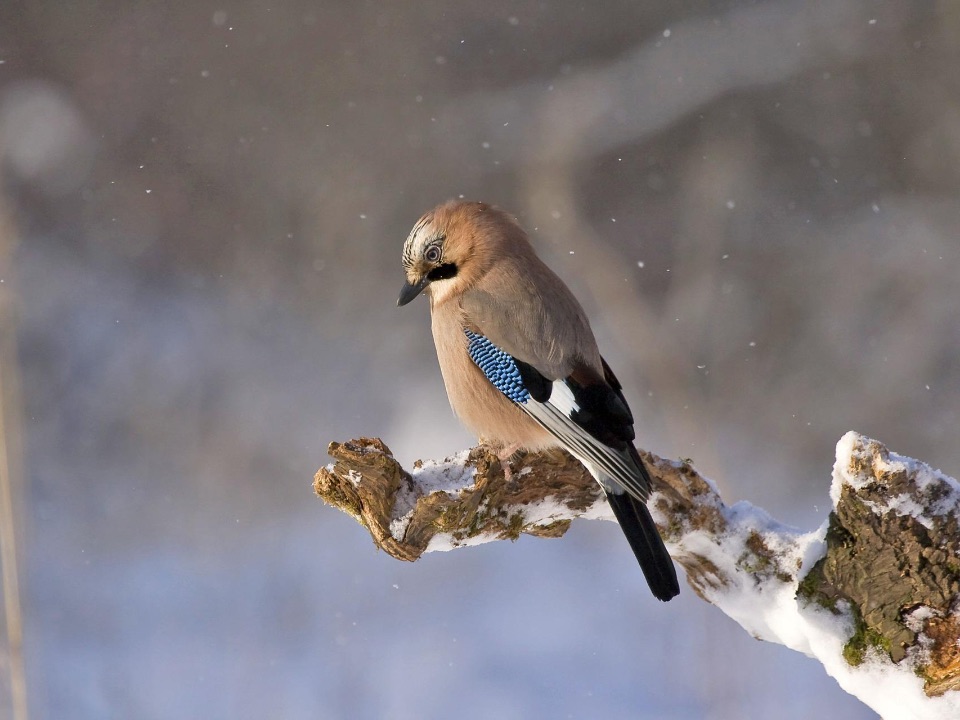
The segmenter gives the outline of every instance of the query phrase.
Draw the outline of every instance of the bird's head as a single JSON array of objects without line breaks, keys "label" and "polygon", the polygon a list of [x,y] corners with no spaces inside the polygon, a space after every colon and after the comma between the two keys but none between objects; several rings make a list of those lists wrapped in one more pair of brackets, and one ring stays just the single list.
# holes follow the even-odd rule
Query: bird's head
[{"label": "bird's head", "polygon": [[437,207],[423,215],[416,223],[405,241],[402,254],[402,263],[407,281],[399,295],[398,306],[407,304],[425,290],[434,303],[464,291],[486,272],[503,239],[520,230],[509,216],[484,203],[474,202],[452,201]]}]

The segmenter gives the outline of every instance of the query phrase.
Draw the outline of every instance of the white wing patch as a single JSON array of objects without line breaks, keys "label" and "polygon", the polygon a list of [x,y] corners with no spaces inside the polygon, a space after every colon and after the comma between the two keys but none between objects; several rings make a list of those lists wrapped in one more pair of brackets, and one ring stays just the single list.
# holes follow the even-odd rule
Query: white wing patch
[{"label": "white wing patch", "polygon": [[548,403],[553,406],[567,417],[570,417],[581,409],[576,400],[570,388],[564,380],[557,380],[552,383],[552,390]]}]

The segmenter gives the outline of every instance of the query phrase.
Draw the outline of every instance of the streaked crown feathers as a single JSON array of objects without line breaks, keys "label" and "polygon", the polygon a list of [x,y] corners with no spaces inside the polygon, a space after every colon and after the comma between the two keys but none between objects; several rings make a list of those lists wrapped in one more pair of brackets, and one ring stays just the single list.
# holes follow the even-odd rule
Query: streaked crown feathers
[{"label": "streaked crown feathers", "polygon": [[423,261],[428,246],[433,245],[442,246],[443,235],[434,225],[435,211],[430,211],[422,216],[413,227],[404,243],[402,255],[402,265],[406,271],[412,270]]}]

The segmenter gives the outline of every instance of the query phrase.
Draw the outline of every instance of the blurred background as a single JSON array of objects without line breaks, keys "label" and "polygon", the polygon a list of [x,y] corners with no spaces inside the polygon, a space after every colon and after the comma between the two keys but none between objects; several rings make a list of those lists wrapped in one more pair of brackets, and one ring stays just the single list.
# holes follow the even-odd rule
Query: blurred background
[{"label": "blurred background", "polygon": [[[314,497],[310,485],[329,441],[379,435],[403,461],[451,454],[475,441],[452,420],[436,365],[425,300],[398,310],[400,245],[421,212],[452,196],[486,200],[517,214],[544,258],[578,294],[637,415],[640,445],[664,456],[692,458],[732,502],[746,498],[797,527],[813,529],[825,519],[835,442],[852,428],[955,475],[960,471],[960,319],[960,72],[960,5],[943,1],[803,0],[584,3],[570,0],[385,3],[346,1],[192,3],[5,1],[0,6],[0,293],[4,430],[16,521],[26,691],[30,718],[741,718],[876,717],[804,656],[755,640],[688,590],[668,606],[651,599],[630,550],[613,523],[580,522],[560,542],[523,538],[402,564],[376,551],[364,530]],[[6,647],[0,654],[0,716],[5,717],[18,674]]]}]

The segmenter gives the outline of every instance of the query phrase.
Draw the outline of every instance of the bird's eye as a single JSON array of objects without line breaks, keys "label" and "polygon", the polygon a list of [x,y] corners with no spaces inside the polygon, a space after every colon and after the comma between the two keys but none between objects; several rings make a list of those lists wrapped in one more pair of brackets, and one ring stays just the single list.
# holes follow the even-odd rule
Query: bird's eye
[{"label": "bird's eye", "polygon": [[435,263],[439,261],[441,256],[441,252],[439,247],[434,245],[426,249],[424,256],[425,260],[431,263]]}]

